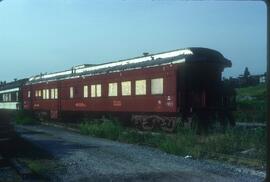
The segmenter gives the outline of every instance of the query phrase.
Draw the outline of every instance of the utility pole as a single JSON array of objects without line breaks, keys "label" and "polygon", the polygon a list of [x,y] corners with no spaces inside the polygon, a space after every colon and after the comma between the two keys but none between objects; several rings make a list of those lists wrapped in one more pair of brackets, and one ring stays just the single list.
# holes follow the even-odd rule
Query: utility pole
[{"label": "utility pole", "polygon": [[267,164],[266,173],[266,177],[265,181],[267,182],[270,181],[270,145],[269,147],[270,139],[270,102],[270,81],[269,76],[270,68],[270,36],[270,0],[265,0],[266,5],[267,9],[267,72],[266,76],[267,92]]}]

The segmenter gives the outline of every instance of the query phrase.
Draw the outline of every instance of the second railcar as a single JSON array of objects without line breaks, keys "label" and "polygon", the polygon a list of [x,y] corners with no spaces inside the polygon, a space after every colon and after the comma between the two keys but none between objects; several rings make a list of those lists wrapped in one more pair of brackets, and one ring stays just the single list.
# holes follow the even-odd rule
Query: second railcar
[{"label": "second railcar", "polygon": [[17,111],[18,110],[22,109],[22,94],[21,89],[22,85],[24,85],[27,80],[28,79],[20,79],[22,80],[18,80],[6,83],[7,82],[1,82],[0,87],[0,144],[9,142],[15,135],[15,132],[11,122],[12,122],[13,117],[13,113]]}]

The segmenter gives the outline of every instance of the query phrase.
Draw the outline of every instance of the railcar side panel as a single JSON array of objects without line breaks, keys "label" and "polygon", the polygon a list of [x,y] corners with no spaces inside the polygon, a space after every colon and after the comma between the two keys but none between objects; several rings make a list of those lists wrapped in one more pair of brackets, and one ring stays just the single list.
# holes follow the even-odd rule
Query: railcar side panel
[{"label": "railcar side panel", "polygon": [[26,110],[32,110],[32,90],[31,85],[26,85],[22,87],[23,103],[23,109]]},{"label": "railcar side panel", "polygon": [[[163,66],[152,68],[148,68],[107,74],[88,77],[65,80],[61,81],[61,111],[97,111],[120,112],[176,112],[176,73],[176,67],[171,65],[172,66]],[[163,78],[163,94],[157,95],[151,95],[151,79],[155,78]],[[146,80],[147,91],[146,95],[135,95],[135,80]],[[121,81],[131,81],[131,96],[122,96],[121,91]],[[91,85],[95,85],[97,84],[101,84],[101,97],[91,97]],[[118,83],[117,96],[108,96],[108,83]],[[83,98],[83,87],[88,85],[88,98]],[[70,98],[69,92],[72,86],[74,89],[73,98]]]}]

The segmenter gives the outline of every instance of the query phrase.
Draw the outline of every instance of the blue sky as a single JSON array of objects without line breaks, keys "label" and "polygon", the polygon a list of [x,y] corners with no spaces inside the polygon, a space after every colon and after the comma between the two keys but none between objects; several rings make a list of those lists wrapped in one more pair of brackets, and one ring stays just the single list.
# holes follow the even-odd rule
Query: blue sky
[{"label": "blue sky", "polygon": [[236,76],[244,71],[245,66],[249,67],[250,72],[254,74],[266,72],[266,7],[264,3],[259,1],[248,1],[244,2],[236,1],[188,1],[166,0],[93,0],[5,0],[0,3],[0,57],[1,65],[0,79],[9,81],[15,78],[23,78],[41,73],[58,71],[68,69],[75,65],[100,63],[138,56],[145,52],[155,53],[193,46],[200,47],[206,47],[218,50],[233,63],[232,68],[224,70],[224,76]]}]

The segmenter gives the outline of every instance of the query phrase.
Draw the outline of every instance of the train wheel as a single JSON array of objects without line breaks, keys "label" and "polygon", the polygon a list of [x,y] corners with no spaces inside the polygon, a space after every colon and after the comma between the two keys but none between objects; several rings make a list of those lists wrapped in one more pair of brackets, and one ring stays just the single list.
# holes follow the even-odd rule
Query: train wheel
[{"label": "train wheel", "polygon": [[134,124],[136,128],[141,129],[142,129],[142,116],[137,115],[133,115],[131,120],[133,124]]},{"label": "train wheel", "polygon": [[141,124],[143,130],[150,131],[154,129],[156,121],[155,117],[151,116],[143,118],[142,122],[142,126]]},{"label": "train wheel", "polygon": [[197,115],[193,115],[190,122],[190,128],[196,133],[198,133],[200,129],[199,128],[199,117]]},{"label": "train wheel", "polygon": [[166,132],[173,132],[176,128],[176,118],[173,118],[165,117],[164,120],[161,125],[161,129]]}]

